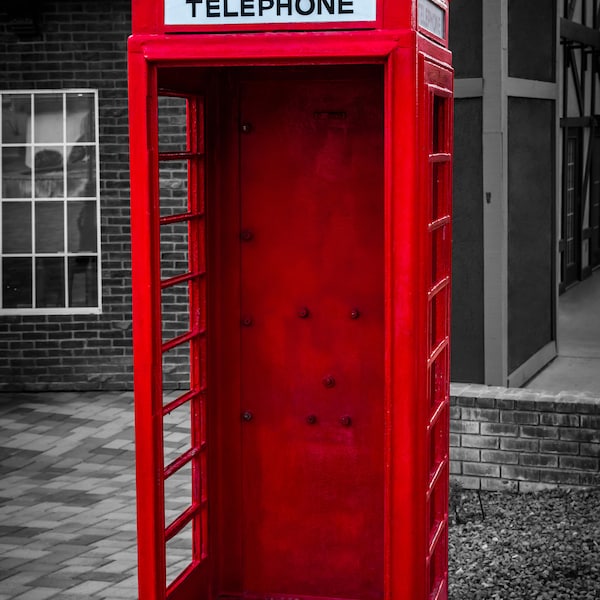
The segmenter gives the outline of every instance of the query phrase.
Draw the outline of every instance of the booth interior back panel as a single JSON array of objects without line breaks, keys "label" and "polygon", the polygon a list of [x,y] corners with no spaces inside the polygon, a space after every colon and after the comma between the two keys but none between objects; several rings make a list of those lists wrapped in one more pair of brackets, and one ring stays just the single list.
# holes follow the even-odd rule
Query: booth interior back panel
[{"label": "booth interior back panel", "polygon": [[451,381],[468,383],[483,383],[484,379],[483,244],[483,210],[482,201],[483,193],[482,170],[482,102],[480,98],[455,100],[453,195],[453,244],[452,259],[453,279],[452,302],[452,348]]},{"label": "booth interior back panel", "polygon": [[449,45],[453,53],[453,61],[456,78],[478,78],[482,76],[482,9],[481,0],[452,0],[450,7]]},{"label": "booth interior back panel", "polygon": [[555,34],[556,12],[556,2],[550,2],[546,0],[508,0],[508,68],[509,76],[513,77],[551,82],[555,81],[555,55],[556,39]]},{"label": "booth interior back panel", "polygon": [[513,371],[553,339],[552,317],[553,295],[553,238],[555,199],[554,119],[555,115],[555,103],[551,100],[508,98],[508,195],[509,199],[508,214],[508,360],[509,372]]}]

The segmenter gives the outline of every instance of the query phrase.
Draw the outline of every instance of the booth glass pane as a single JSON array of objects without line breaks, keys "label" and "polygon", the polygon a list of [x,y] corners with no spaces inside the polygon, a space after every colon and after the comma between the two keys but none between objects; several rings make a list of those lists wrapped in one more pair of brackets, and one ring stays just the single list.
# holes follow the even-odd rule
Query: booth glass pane
[{"label": "booth glass pane", "polygon": [[31,204],[28,202],[4,202],[2,208],[2,252],[6,254],[27,253],[31,253]]},{"label": "booth glass pane", "polygon": [[161,226],[160,233],[161,265],[161,278],[162,280],[186,273],[189,267],[188,262],[188,222],[180,222]]},{"label": "booth glass pane", "polygon": [[180,532],[166,543],[166,553],[165,557],[166,563],[166,580],[167,586],[171,584],[192,561],[192,555],[193,551],[192,547],[193,531],[192,523],[190,523]]},{"label": "booth glass pane", "polygon": [[[172,475],[165,479],[164,486],[165,514],[165,520],[166,526],[172,522],[192,504],[192,463],[189,462]],[[165,467],[169,464],[165,460]]]},{"label": "booth glass pane", "polygon": [[189,284],[186,282],[181,284],[170,286],[162,290],[161,297],[162,337],[163,342],[167,341],[188,332],[191,326],[189,310]]},{"label": "booth glass pane", "polygon": [[34,99],[34,143],[62,143],[64,139],[63,99],[62,94],[35,94]]},{"label": "booth glass pane", "polygon": [[190,357],[191,359],[190,343],[186,342],[168,351],[163,353],[162,360],[163,388],[165,391],[175,388],[182,390],[191,390]]},{"label": "booth glass pane", "polygon": [[64,265],[64,261],[63,257],[53,258],[42,257],[36,259],[36,307],[53,308],[65,306]]},{"label": "booth glass pane", "polygon": [[[166,414],[163,418],[163,442],[164,464],[165,467],[187,451],[192,447],[192,433],[191,424],[192,420],[190,411],[191,403],[188,401]],[[181,395],[181,390],[177,390],[175,393],[165,395],[166,403],[177,399]],[[186,504],[190,504],[188,499]]]},{"label": "booth glass pane", "polygon": [[446,400],[447,390],[447,346],[440,353],[432,363],[429,369],[430,401],[430,406],[432,411],[442,402]]},{"label": "booth glass pane", "polygon": [[181,152],[187,150],[187,102],[185,98],[166,96],[160,96],[158,102],[159,152]]},{"label": "booth glass pane", "polygon": [[3,300],[2,304],[3,308],[30,308],[32,305],[32,263],[31,258],[14,257],[16,258],[3,258]]},{"label": "booth glass pane", "polygon": [[95,142],[95,130],[94,95],[90,93],[74,93],[66,95],[66,119],[67,125],[66,130],[67,142]]},{"label": "booth glass pane", "polygon": [[441,463],[447,455],[449,450],[448,445],[448,434],[447,425],[448,421],[447,414],[447,407],[430,428],[429,433],[429,475],[430,481]]},{"label": "booth glass pane", "polygon": [[93,201],[73,201],[67,204],[68,249],[70,253],[85,252],[95,252],[97,248],[97,226],[96,203]]},{"label": "booth glass pane", "polygon": [[187,212],[188,208],[188,160],[182,160],[176,161],[161,162],[159,166],[160,206],[160,217],[176,214],[181,214]]},{"label": "booth glass pane", "polygon": [[49,201],[35,202],[35,251],[38,253],[55,253],[64,251],[64,207],[63,202]]},{"label": "booth glass pane", "polygon": [[431,234],[432,243],[431,280],[431,285],[433,286],[445,277],[449,275],[449,266],[450,262],[448,241],[447,236],[448,234],[446,226],[433,230]]},{"label": "booth glass pane", "polygon": [[69,292],[69,306],[74,307],[94,307],[98,305],[98,281],[97,256],[77,256],[68,258]]}]

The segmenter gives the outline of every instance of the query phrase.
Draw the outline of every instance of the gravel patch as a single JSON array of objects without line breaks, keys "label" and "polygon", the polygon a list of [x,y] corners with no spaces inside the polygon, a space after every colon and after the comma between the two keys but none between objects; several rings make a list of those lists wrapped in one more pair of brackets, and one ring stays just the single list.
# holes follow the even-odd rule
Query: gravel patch
[{"label": "gravel patch", "polygon": [[481,502],[485,516],[482,516],[478,495],[475,491],[462,490],[457,503],[459,522],[452,513],[449,534],[449,600],[503,600],[507,599],[540,600],[600,600],[600,489],[586,491],[553,490],[535,493],[516,494],[501,492],[481,492]]}]

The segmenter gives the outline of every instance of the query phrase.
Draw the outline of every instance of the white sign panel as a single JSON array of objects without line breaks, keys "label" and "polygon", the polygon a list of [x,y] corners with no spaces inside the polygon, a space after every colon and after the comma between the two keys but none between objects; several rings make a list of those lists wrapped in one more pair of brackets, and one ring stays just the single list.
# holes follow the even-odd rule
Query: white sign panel
[{"label": "white sign panel", "polygon": [[247,25],[269,23],[285,23],[290,24],[375,21],[376,17],[376,0],[165,0],[165,12],[164,16],[166,25]]},{"label": "white sign panel", "polygon": [[445,39],[445,11],[431,0],[418,0],[418,25],[440,38]]}]

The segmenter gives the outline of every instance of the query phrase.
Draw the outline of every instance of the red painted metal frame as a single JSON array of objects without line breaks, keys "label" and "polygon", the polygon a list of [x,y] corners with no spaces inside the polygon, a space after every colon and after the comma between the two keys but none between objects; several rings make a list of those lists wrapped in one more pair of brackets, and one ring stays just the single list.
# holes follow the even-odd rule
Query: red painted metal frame
[{"label": "red painted metal frame", "polygon": [[[449,269],[444,284],[431,286],[431,273],[423,266],[431,263],[431,235],[436,226],[449,226],[448,219],[439,224],[430,220],[432,163],[439,159],[430,149],[432,93],[451,99],[450,54],[444,49],[411,30],[306,34],[295,33],[265,34],[203,35],[201,42],[193,35],[164,36],[136,35],[129,40],[132,215],[132,258],[133,280],[139,563],[140,600],[165,600],[166,595],[164,543],[165,539],[163,472],[159,248],[157,114],[157,69],[184,66],[249,66],[377,63],[385,65],[385,416],[385,535],[384,596],[386,600],[445,598],[445,573],[436,574],[437,592],[429,580],[430,556],[447,532],[443,527],[429,536],[428,501],[433,486],[447,478],[447,453],[432,483],[429,466],[430,432],[438,421],[442,424],[442,446],[447,439],[448,361],[448,335],[432,352],[430,347],[429,304],[432,298],[449,287]],[[443,349],[447,366],[440,385],[441,402],[432,417],[429,404],[431,362]],[[169,592],[168,598],[194,599],[183,580]],[[138,11],[135,27],[138,32],[153,28],[152,17]],[[451,141],[450,108],[445,117]],[[446,297],[446,321],[449,317],[449,293]],[[443,251],[449,256],[449,239]],[[437,67],[426,72],[425,64]],[[446,193],[450,192],[448,175]]]}]

